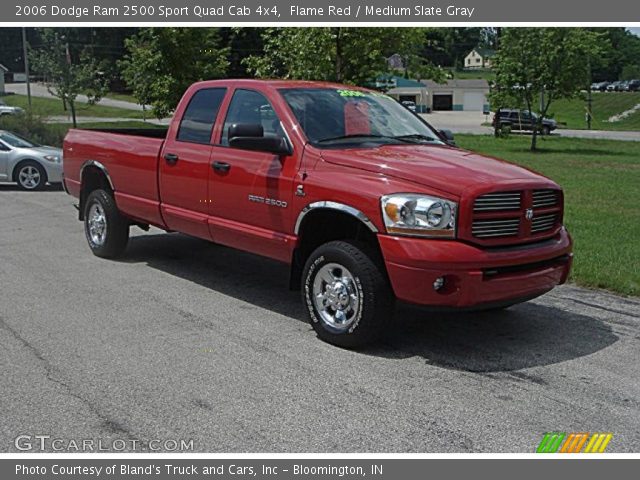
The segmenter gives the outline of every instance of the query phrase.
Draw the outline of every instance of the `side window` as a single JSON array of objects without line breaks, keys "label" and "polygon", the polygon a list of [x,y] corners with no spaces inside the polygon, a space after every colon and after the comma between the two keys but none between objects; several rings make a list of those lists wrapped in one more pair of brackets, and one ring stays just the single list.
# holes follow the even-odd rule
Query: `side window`
[{"label": "side window", "polygon": [[262,124],[265,135],[272,134],[284,135],[279,119],[276,115],[270,103],[265,96],[258,92],[251,90],[244,90],[240,89],[236,90],[230,103],[224,124],[221,142],[222,145],[228,146],[228,135],[229,129],[232,124]]},{"label": "side window", "polygon": [[213,126],[222,101],[226,92],[226,88],[210,88],[197,91],[192,97],[186,109],[181,121],[177,136],[177,141],[207,144],[210,142]]}]

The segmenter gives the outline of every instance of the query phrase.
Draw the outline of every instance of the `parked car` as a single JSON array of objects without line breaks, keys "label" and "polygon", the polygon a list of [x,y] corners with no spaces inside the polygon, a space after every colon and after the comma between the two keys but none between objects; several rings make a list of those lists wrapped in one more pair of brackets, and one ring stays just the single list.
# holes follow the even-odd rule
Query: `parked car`
[{"label": "parked car", "polygon": [[0,100],[0,116],[8,115],[12,115],[21,113],[25,112],[23,111],[25,110],[19,107],[5,105],[7,104],[4,101]]},{"label": "parked car", "polygon": [[607,86],[606,89],[607,92],[615,92],[620,91],[622,81],[614,81]]},{"label": "parked car", "polygon": [[414,101],[410,101],[406,100],[401,102],[403,106],[413,112],[416,112],[416,104]]},{"label": "parked car", "polygon": [[[494,114],[493,124],[495,128],[497,122],[500,128],[504,127],[508,127],[513,130],[526,131],[533,131],[538,125],[538,116],[534,113],[526,110],[514,109],[501,109]],[[537,130],[543,135],[547,135],[557,129],[557,123],[554,119],[543,118],[541,125]]]},{"label": "parked car", "polygon": [[21,189],[28,190],[41,190],[48,183],[60,183],[62,179],[63,163],[62,150],[57,148],[39,145],[8,131],[0,130],[0,181],[16,182]]},{"label": "parked car", "polygon": [[593,91],[597,91],[604,92],[610,84],[610,82],[604,81],[603,82],[599,82],[591,84],[591,90]]},{"label": "parked car", "polygon": [[634,92],[640,90],[640,80],[634,79],[632,80],[627,81],[624,87],[624,91]]},{"label": "parked car", "polygon": [[391,330],[394,300],[429,307],[461,309],[496,309],[531,299],[566,281],[572,260],[572,240],[563,225],[563,192],[555,182],[525,168],[447,145],[444,135],[390,97],[375,91],[349,86],[316,82],[240,80],[220,80],[195,83],[186,91],[167,130],[131,129],[69,130],[64,142],[64,186],[76,199],[89,248],[97,256],[111,258],[124,254],[131,226],[155,227],[179,232],[281,261],[290,266],[290,285],[300,288],[309,320],[319,337],[338,346],[353,347],[368,343]]}]

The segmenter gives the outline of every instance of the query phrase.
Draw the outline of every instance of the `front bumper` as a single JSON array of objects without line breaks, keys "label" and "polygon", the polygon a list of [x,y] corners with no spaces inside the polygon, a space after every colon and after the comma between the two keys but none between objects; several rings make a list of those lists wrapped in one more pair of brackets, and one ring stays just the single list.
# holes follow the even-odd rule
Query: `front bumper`
[{"label": "front bumper", "polygon": [[[483,248],[458,241],[433,240],[383,235],[377,235],[393,290],[399,300],[415,304],[436,307],[471,308],[512,303],[540,295],[567,281],[572,261],[572,240],[566,229],[562,228],[555,237],[535,244],[492,248]],[[445,277],[444,287],[436,291],[433,286],[435,279]]]}]

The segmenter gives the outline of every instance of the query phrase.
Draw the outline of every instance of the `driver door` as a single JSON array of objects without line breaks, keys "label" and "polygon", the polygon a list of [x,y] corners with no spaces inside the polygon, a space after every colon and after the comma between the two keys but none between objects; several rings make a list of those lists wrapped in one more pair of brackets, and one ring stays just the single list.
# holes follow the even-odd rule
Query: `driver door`
[{"label": "driver door", "polygon": [[209,226],[211,235],[216,242],[280,260],[289,261],[295,237],[287,232],[292,232],[291,203],[296,164],[292,156],[280,156],[274,153],[245,150],[229,147],[228,128],[233,124],[261,124],[265,133],[285,135],[280,119],[272,105],[261,92],[249,89],[236,89],[229,103],[219,140],[212,149],[210,180]]}]

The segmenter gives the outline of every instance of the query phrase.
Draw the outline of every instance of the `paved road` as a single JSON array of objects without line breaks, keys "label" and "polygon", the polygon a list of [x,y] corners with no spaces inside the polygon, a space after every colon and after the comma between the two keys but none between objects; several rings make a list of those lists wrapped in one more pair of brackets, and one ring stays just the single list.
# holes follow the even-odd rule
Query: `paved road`
[{"label": "paved road", "polygon": [[[100,100],[100,105],[108,106],[125,109],[141,111],[143,110],[142,106],[136,103],[108,98],[104,98]],[[31,85],[31,94],[36,97],[51,98],[57,98],[50,94],[45,84],[33,83]],[[5,85],[5,91],[22,95],[27,95],[27,88],[25,83],[9,83]],[[87,103],[89,99],[84,95],[78,95],[77,101],[81,103]]]},{"label": "paved road", "polygon": [[193,439],[196,450],[220,452],[532,452],[545,431],[608,431],[615,433],[609,451],[634,452],[640,451],[640,301],[566,285],[539,299],[498,314],[430,315],[401,309],[396,327],[381,346],[358,352],[342,350],[318,341],[308,324],[297,293],[286,290],[287,270],[283,265],[184,236],[156,231],[134,236],[123,261],[105,261],[90,255],[69,197],[58,191],[24,193],[0,184],[0,451],[11,451],[17,434],[47,434],[63,438],[139,439],[180,438]]},{"label": "paved road", "polygon": [[[493,134],[493,129],[482,124],[491,122],[491,117],[484,115],[480,112],[442,112],[438,111],[430,114],[421,115],[431,124],[435,127],[441,129],[450,129],[453,133],[466,134]],[[553,132],[552,135],[556,136],[580,138],[592,138],[631,141],[640,141],[640,131],[624,131],[582,130],[560,129]],[[512,134],[519,134],[517,131]],[[525,136],[530,134],[523,133]]]}]

